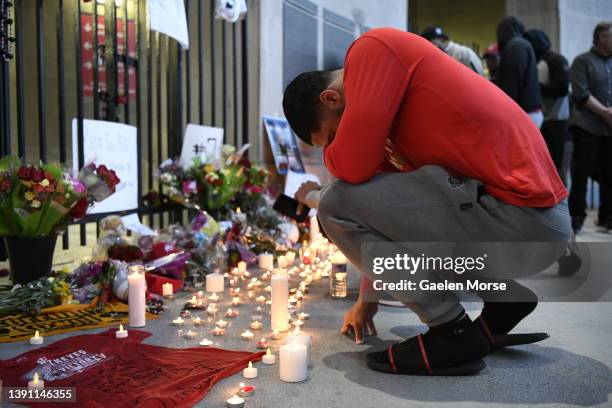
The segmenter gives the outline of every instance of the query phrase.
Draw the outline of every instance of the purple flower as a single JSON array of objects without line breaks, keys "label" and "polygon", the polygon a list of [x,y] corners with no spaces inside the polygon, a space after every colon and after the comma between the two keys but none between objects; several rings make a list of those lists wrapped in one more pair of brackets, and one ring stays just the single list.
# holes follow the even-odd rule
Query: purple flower
[{"label": "purple flower", "polygon": [[72,187],[75,192],[78,193],[85,193],[87,190],[86,186],[79,180],[75,178],[71,178]]}]

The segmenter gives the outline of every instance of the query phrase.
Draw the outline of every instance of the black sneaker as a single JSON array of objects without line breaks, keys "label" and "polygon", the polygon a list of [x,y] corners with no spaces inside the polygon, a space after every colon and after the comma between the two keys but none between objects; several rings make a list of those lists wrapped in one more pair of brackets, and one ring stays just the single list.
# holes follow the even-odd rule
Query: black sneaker
[{"label": "black sneaker", "polygon": [[582,229],[586,216],[582,215],[577,215],[572,217],[572,222],[571,220],[572,228],[573,230],[576,235],[580,233]]},{"label": "black sneaker", "polygon": [[600,217],[595,221],[595,225],[599,228],[597,228],[598,232],[609,233],[612,228],[612,217],[606,217],[604,218]]}]

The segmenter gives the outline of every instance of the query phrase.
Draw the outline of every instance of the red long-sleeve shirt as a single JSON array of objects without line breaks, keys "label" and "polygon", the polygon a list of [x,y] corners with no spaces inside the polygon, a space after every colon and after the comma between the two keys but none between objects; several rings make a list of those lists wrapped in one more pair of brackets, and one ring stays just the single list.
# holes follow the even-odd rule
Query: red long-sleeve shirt
[{"label": "red long-sleeve shirt", "polygon": [[332,174],[341,180],[351,183],[362,183],[369,180],[382,168],[390,169],[385,160],[385,141],[391,139],[409,165],[404,169],[410,171],[425,165],[439,165],[452,174],[478,179],[483,182],[488,193],[510,204],[532,207],[551,207],[568,195],[558,175],[539,130],[519,106],[494,85],[450,57],[426,40],[413,34],[395,29],[386,28],[369,31],[354,42],[347,53],[344,66],[345,109],[334,140],[324,151],[325,164]]}]

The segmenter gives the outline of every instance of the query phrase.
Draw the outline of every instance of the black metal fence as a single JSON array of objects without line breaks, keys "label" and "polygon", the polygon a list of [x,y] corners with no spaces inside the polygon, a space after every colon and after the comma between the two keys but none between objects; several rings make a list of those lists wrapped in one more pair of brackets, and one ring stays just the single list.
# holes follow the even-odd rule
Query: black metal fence
[{"label": "black metal fence", "polygon": [[[0,0],[3,7],[8,54],[1,62],[0,111],[0,156],[14,154],[29,161],[37,160],[72,164],[71,123],[76,117],[79,165],[83,165],[83,119],[89,118],[120,122],[136,126],[139,156],[139,213],[150,226],[159,227],[186,214],[171,206],[144,207],[142,195],[159,187],[153,172],[165,158],[179,155],[186,122],[225,128],[225,142],[238,145],[254,141],[250,154],[257,156],[259,127],[258,92],[259,0],[250,0],[247,18],[232,24],[214,18],[214,0],[185,0],[190,38],[190,50],[185,50],[174,40],[149,29],[145,0]],[[107,214],[86,217],[80,225],[80,245],[87,244],[86,224],[95,222]],[[63,248],[69,248],[69,234],[63,234]]]}]

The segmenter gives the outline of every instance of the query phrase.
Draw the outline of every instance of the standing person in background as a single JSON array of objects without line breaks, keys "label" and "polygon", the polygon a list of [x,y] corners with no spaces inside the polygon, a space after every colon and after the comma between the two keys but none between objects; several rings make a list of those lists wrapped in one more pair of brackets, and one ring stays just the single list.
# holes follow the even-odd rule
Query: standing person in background
[{"label": "standing person in background", "polygon": [[544,117],[541,109],[542,103],[537,74],[536,59],[533,48],[529,42],[523,38],[524,32],[524,25],[514,17],[507,17],[497,25],[497,35],[498,45],[501,55],[495,83],[523,109],[537,126],[541,127]]},{"label": "standing person in background", "polygon": [[500,56],[500,52],[497,43],[492,43],[487,47],[483,56],[488,73],[489,80],[494,81],[496,80],[497,72],[499,64]]},{"label": "standing person in background", "polygon": [[574,151],[572,169],[572,184],[569,202],[569,206],[573,229],[577,233],[581,230],[586,216],[586,192],[587,180],[594,170],[594,164],[599,161],[601,168],[600,191],[601,201],[598,225],[612,230],[612,22],[602,22],[595,27],[593,35],[593,45],[589,51],[576,57],[571,67],[570,76],[575,106],[570,124],[570,130],[574,143]]},{"label": "standing person in background", "polygon": [[451,41],[449,37],[441,27],[427,27],[421,34],[421,36],[434,44],[440,49],[478,74],[484,76],[484,70],[480,59],[476,53],[470,48]]},{"label": "standing person in background", "polygon": [[569,138],[568,123],[570,115],[569,102],[569,66],[566,58],[552,50],[550,41],[546,33],[541,30],[533,29],[526,32],[525,37],[531,44],[534,50],[537,62],[538,76],[542,96],[544,120],[541,130],[552,158],[562,180],[566,183],[566,175],[563,169],[563,162],[566,142]]}]

